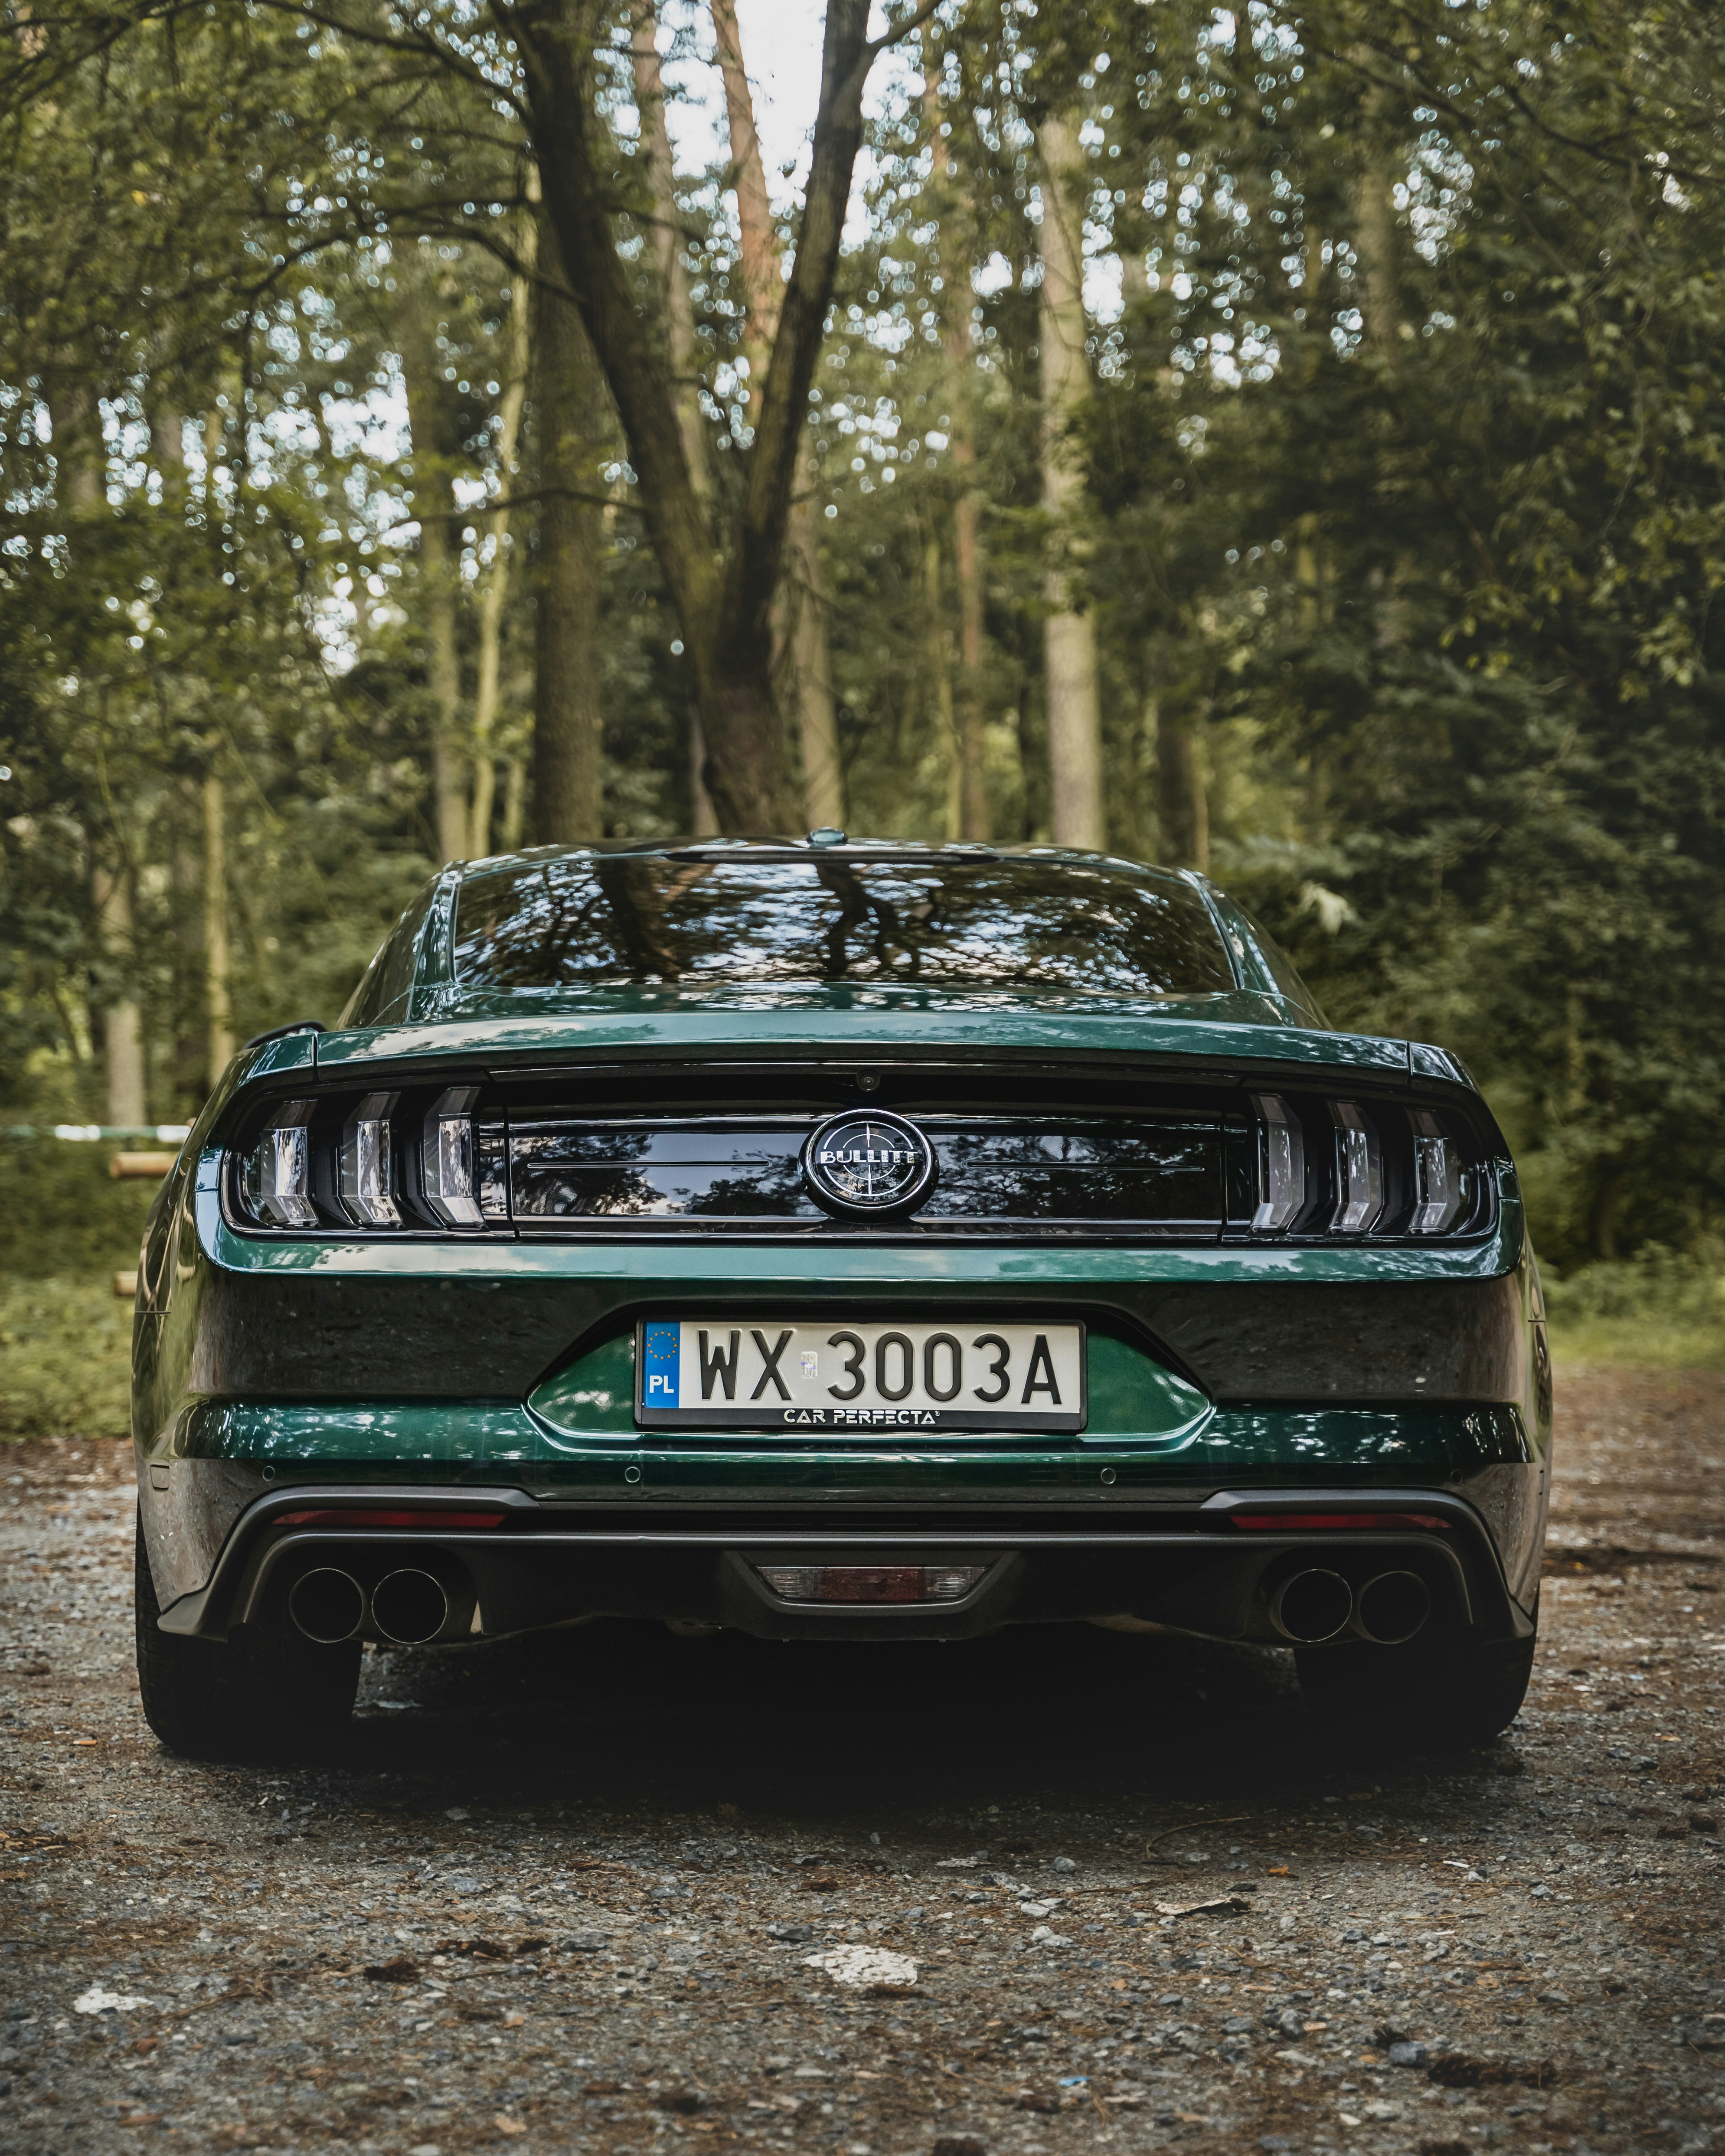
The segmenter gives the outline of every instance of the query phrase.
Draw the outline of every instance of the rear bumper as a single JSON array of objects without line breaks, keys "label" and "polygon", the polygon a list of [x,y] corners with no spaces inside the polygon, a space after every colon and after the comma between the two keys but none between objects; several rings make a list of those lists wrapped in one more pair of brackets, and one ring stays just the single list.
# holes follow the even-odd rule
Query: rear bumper
[{"label": "rear bumper", "polygon": [[[1335,1572],[1356,1589],[1387,1569],[1416,1572],[1430,1589],[1435,1625],[1481,1638],[1526,1637],[1532,1626],[1509,1590],[1491,1535],[1476,1507],[1451,1489],[1284,1487],[1215,1491],[1196,1503],[1124,1507],[911,1509],[894,1513],[751,1507],[748,1512],[557,1506],[510,1487],[415,1486],[410,1502],[424,1524],[384,1529],[344,1524],[340,1515],[404,1504],[401,1485],[299,1484],[251,1504],[228,1537],[205,1587],[176,1601],[160,1620],[168,1632],[213,1639],[280,1608],[294,1581],[316,1567],[336,1565],[369,1588],[390,1570],[421,1566],[472,1589],[473,1631],[493,1637],[613,1614],[732,1626],[766,1639],[963,1640],[1012,1624],[1125,1617],[1230,1640],[1286,1640],[1269,1614],[1276,1584],[1307,1565]],[[979,1564],[985,1576],[962,1600],[945,1604],[811,1604],[781,1601],[758,1575],[764,1563]],[[1359,1525],[1240,1527],[1241,1515],[1260,1521],[1318,1512]],[[495,1507],[501,1523],[485,1529],[438,1525],[439,1512],[471,1514]],[[287,1524],[282,1516],[313,1509],[332,1516],[312,1527]],[[1384,1525],[1384,1515],[1414,1512],[1440,1526]]]}]

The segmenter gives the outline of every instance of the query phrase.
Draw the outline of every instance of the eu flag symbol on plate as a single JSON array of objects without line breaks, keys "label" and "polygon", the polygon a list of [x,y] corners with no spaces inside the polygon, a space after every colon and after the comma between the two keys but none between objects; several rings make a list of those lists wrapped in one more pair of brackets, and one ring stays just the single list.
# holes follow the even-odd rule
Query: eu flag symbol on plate
[{"label": "eu flag symbol on plate", "polygon": [[676,1322],[651,1322],[643,1327],[643,1363],[640,1398],[642,1405],[675,1409],[680,1405],[680,1323]]}]

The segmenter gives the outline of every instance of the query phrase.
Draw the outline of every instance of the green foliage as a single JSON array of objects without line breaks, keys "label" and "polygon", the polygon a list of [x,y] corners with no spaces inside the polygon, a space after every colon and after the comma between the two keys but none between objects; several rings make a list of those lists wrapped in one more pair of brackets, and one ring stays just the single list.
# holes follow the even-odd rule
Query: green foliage
[{"label": "green foliage", "polygon": [[131,1305],[113,1296],[110,1279],[99,1276],[52,1274],[29,1278],[0,1270],[0,1358],[3,1358],[7,1379],[0,1393],[0,1441],[45,1438],[124,1439],[129,1435]]},{"label": "green foliage", "polygon": [[135,1267],[146,1217],[158,1187],[152,1179],[113,1179],[108,1168],[116,1147],[107,1143],[63,1141],[49,1136],[20,1140],[0,1134],[0,1272],[24,1278],[49,1274],[91,1275]]},{"label": "green foliage", "polygon": [[1725,1245],[1711,1238],[1699,1250],[1678,1252],[1647,1244],[1630,1262],[1584,1265],[1568,1279],[1547,1281],[1553,1351],[1564,1360],[1653,1368],[1725,1368]]},{"label": "green foliage", "polygon": [[[1158,751],[1183,728],[1195,742],[1214,871],[1278,931],[1338,1023],[1448,1042],[1475,1067],[1517,1147],[1540,1245],[1564,1272],[1642,1249],[1703,1250],[1720,1228],[1725,1024],[1712,957],[1725,932],[1725,747],[1717,677],[1725,538],[1725,268],[1716,120],[1725,82],[1725,13],[1697,0],[1491,0],[1491,6],[1339,0],[1298,18],[1266,0],[1073,0],[1059,9],[952,0],[882,93],[807,439],[852,826],[938,839],[955,829],[953,699],[973,691],[983,712],[991,828],[1006,839],[1050,835],[1041,630],[1050,562],[1075,563],[1099,631],[1111,844],[1151,858],[1170,850]],[[183,1120],[208,1085],[204,784],[223,788],[235,1033],[337,1009],[377,937],[434,861],[433,622],[451,613],[462,711],[477,694],[482,593],[505,551],[490,511],[514,500],[495,734],[456,745],[498,782],[490,844],[519,835],[532,753],[535,531],[531,398],[517,471],[501,460],[530,167],[507,46],[487,16],[439,0],[414,18],[460,65],[341,31],[339,8],[175,13],[73,1],[0,55],[0,464],[14,521],[0,553],[0,1096],[18,1121],[100,1113],[103,1013],[124,998],[141,1005],[153,1116]],[[608,828],[649,836],[692,824],[689,679],[634,482],[613,435],[591,478],[605,502],[598,618]],[[1121,300],[1096,311],[1083,507],[1057,531],[1043,511],[1035,127],[1055,110],[1084,120],[1090,249]],[[720,164],[677,182],[714,484],[735,500],[747,438],[737,239]],[[621,17],[602,72],[621,219],[651,309],[650,236]],[[973,678],[960,665],[955,503],[981,500],[983,654]],[[414,534],[454,487],[452,589],[428,574]],[[429,432],[409,439],[402,382],[415,353]],[[98,917],[98,879],[122,880],[131,928]],[[666,14],[686,57],[700,12]]]}]

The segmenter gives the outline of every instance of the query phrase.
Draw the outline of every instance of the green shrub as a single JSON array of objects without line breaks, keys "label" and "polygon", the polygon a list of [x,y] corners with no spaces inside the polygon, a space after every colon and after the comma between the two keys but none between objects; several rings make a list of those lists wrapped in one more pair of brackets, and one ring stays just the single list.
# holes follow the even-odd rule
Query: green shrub
[{"label": "green shrub", "polygon": [[74,1437],[123,1439],[128,1433],[131,1303],[113,1295],[111,1270],[101,1275],[48,1276],[33,1280],[0,1272],[0,1440]]},{"label": "green shrub", "polygon": [[1725,1244],[1708,1240],[1692,1255],[1651,1244],[1629,1262],[1590,1264],[1560,1278],[1548,1275],[1545,1282],[1554,1352],[1565,1360],[1613,1362],[1650,1368],[1725,1366]]},{"label": "green shrub", "polygon": [[[47,1137],[21,1139],[0,1135],[0,1276],[75,1275],[135,1267],[145,1219],[160,1184],[154,1179],[113,1179],[109,1172],[110,1160],[121,1147],[112,1142],[71,1142]],[[145,1150],[144,1141],[133,1141],[133,1149]],[[150,1150],[173,1151],[172,1145]]]}]

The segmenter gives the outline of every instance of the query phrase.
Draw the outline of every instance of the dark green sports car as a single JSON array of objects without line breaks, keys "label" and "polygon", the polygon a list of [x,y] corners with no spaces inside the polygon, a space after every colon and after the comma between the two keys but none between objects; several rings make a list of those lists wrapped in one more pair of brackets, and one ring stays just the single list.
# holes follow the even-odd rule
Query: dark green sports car
[{"label": "dark green sports car", "polygon": [[1292,1645],[1310,1707],[1434,1744],[1488,1737],[1513,1717],[1529,1675],[1548,1485],[1550,1378],[1538,1277],[1506,1143],[1465,1069],[1440,1048],[1332,1030],[1285,958],[1243,911],[1200,877],[1072,850],[853,841],[822,831],[806,839],[552,848],[446,870],[385,941],[335,1031],[305,1024],[248,1044],[206,1106],[151,1217],[140,1267],[134,1348],[139,1666],[146,1715],[169,1745],[203,1752],[312,1738],[352,1708],[362,1641],[447,1642],[565,1625],[599,1613],[800,1640],[966,1640],[1009,1625],[1072,1620]]}]

